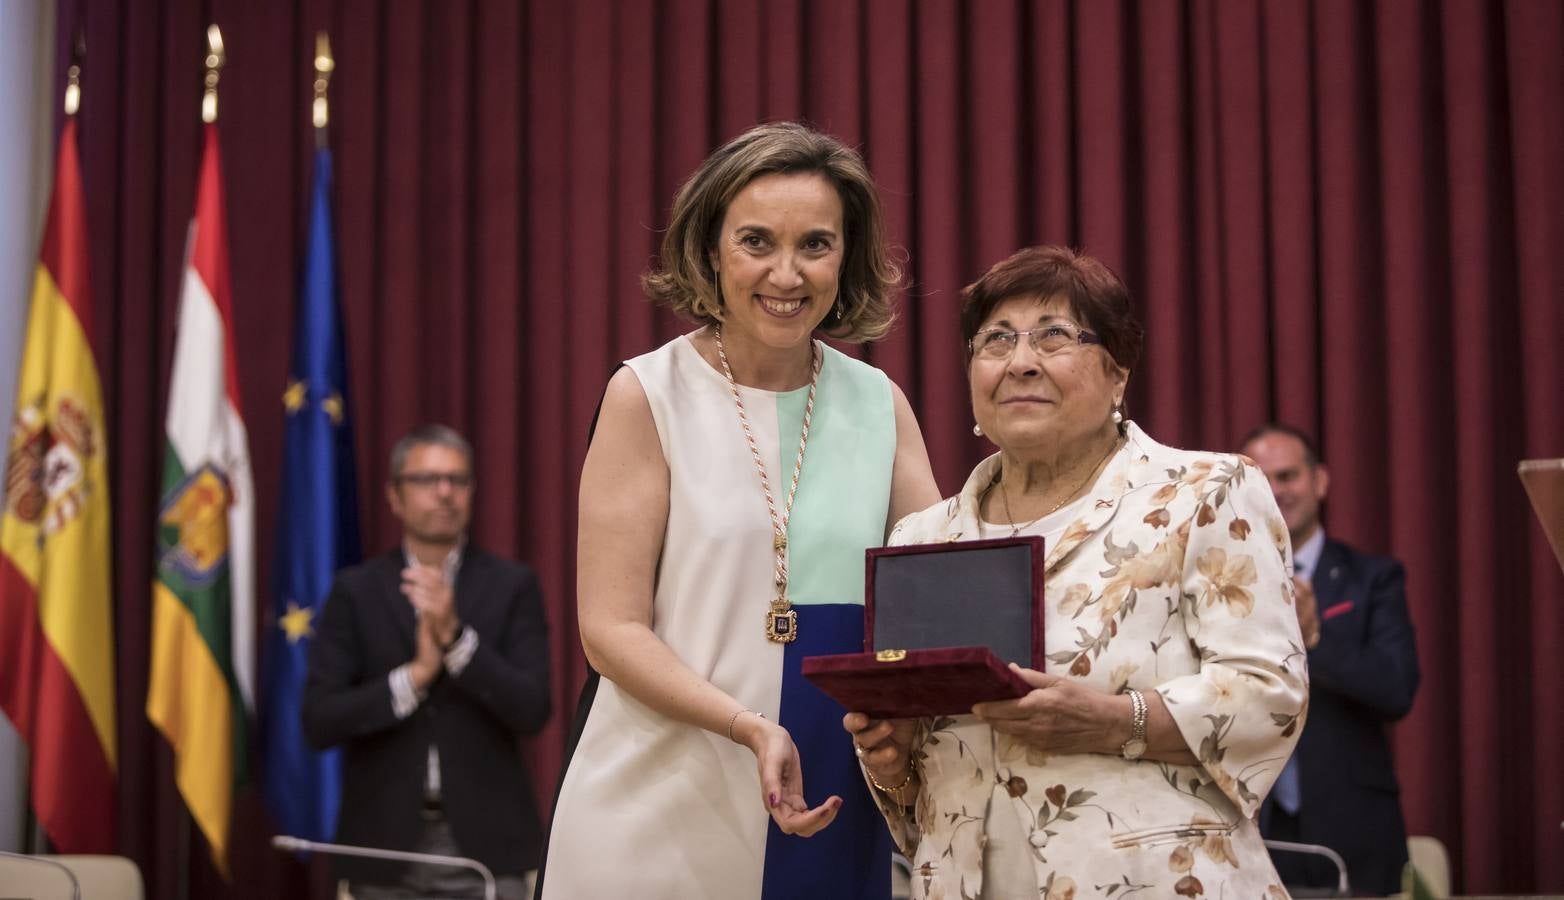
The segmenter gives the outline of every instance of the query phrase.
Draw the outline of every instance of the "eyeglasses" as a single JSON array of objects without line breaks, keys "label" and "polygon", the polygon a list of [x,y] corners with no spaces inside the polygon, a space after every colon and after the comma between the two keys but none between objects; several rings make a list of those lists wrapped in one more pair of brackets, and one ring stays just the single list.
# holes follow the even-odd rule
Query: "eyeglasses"
[{"label": "eyeglasses", "polygon": [[396,479],[398,483],[411,485],[416,488],[428,490],[433,489],[443,482],[453,490],[465,490],[471,487],[473,483],[473,476],[469,473],[429,472],[413,472],[400,474]]},{"label": "eyeglasses", "polygon": [[1050,356],[1073,349],[1079,345],[1093,344],[1102,345],[1102,339],[1094,333],[1065,322],[1057,322],[1029,330],[987,329],[977,332],[969,343],[969,349],[975,357],[994,361],[1010,359],[1023,335],[1029,337],[1029,345],[1033,352],[1041,356]]}]

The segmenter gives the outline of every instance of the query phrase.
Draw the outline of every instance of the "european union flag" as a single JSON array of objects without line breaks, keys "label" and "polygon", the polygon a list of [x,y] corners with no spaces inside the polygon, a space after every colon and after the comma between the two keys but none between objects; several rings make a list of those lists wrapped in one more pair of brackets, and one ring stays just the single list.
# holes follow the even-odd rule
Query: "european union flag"
[{"label": "european union flag", "polygon": [[347,403],[346,360],[338,301],[330,195],[332,178],[330,151],[323,147],[316,151],[308,243],[296,317],[292,361],[284,401],[287,416],[273,586],[274,622],[266,640],[265,699],[261,722],[265,796],[281,832],[314,840],[332,839],[340,797],[340,760],[338,751],[314,752],[305,743],[301,715],[308,654],[317,617],[327,598],[336,570],[359,561],[360,547],[353,444]]}]

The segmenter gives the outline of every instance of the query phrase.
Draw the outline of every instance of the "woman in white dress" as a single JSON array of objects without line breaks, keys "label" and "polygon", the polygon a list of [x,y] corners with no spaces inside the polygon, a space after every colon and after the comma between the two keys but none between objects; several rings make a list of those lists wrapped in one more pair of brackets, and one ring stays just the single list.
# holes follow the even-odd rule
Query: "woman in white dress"
[{"label": "woman in white dress", "polygon": [[633,896],[641,898],[887,897],[890,842],[839,723],[842,710],[798,675],[803,656],[861,650],[863,549],[883,543],[890,522],[938,497],[915,418],[901,392],[880,371],[824,346],[816,331],[854,342],[881,336],[891,323],[890,295],[900,275],[886,256],[878,197],[861,159],[840,142],[797,124],[758,126],[712,153],[677,196],[659,270],[644,279],[648,293],[702,326],[628,363],[611,378],[581,477],[578,602],[583,648],[598,680],[560,790],[540,896],[553,900]]}]

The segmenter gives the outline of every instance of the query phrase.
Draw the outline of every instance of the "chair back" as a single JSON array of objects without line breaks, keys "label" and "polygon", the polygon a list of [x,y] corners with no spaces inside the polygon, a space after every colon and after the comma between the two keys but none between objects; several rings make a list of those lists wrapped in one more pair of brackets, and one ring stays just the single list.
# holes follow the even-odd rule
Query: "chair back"
[{"label": "chair back", "polygon": [[[144,900],[144,888],[141,873],[133,861],[123,856],[101,855],[40,855],[31,856],[0,855],[0,895],[8,897],[25,897],[34,900],[73,900],[72,875],[80,886],[82,900]],[[60,869],[69,869],[70,875]]]},{"label": "chair back", "polygon": [[1442,842],[1436,837],[1424,835],[1410,835],[1407,840],[1409,862],[1424,886],[1434,897],[1442,898],[1451,897],[1451,874],[1448,854]]},{"label": "chair back", "polygon": [[1324,845],[1267,839],[1263,843],[1274,858],[1277,853],[1294,853],[1317,857],[1330,863],[1337,871],[1337,884],[1333,889],[1311,890],[1287,886],[1294,898],[1309,897],[1348,897],[1352,895],[1345,862],[1338,852]]}]

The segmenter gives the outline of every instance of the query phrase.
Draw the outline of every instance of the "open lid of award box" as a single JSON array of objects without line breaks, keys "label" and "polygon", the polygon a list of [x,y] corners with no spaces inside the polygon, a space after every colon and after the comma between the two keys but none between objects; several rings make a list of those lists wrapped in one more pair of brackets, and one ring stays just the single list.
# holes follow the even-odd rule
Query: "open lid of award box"
[{"label": "open lid of award box", "polygon": [[1043,612],[1044,543],[1041,537],[1023,536],[991,540],[871,548],[866,552],[865,649],[862,653],[804,658],[802,674],[849,710],[864,712],[876,718],[964,714],[977,702],[1023,696],[1030,687],[1007,666],[1011,662],[1041,671],[1044,667]]}]

